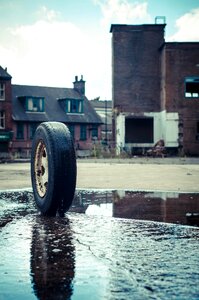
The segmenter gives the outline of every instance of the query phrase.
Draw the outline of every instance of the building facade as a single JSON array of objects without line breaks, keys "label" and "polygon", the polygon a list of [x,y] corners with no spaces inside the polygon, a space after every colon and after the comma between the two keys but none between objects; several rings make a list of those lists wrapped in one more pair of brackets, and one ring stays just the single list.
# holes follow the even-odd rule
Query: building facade
[{"label": "building facade", "polygon": [[113,134],[118,152],[125,148],[128,152],[135,153],[140,151],[144,152],[153,146],[158,140],[163,139],[167,150],[173,153],[180,152],[189,155],[199,155],[199,141],[198,137],[199,131],[199,43],[166,43],[164,39],[164,34],[165,24],[154,24],[150,25],[111,25],[112,41],[113,89],[113,110],[114,114],[113,127]]},{"label": "building facade", "polygon": [[8,156],[12,145],[13,130],[12,121],[12,97],[11,80],[11,76],[7,73],[7,69],[4,70],[0,65],[0,154],[1,152],[3,156]]},{"label": "building facade", "polygon": [[102,142],[104,145],[108,145],[110,146],[112,142],[112,101],[110,100],[99,100],[98,98],[96,99],[90,100],[91,103],[95,110],[101,118],[101,119],[103,123],[101,127],[101,138]]},{"label": "building facade", "polygon": [[80,151],[91,150],[93,145],[93,142],[101,138],[101,126],[102,122],[85,95],[85,82],[82,76],[79,81],[76,75],[73,88],[61,88],[37,86],[17,85],[11,84],[11,77],[8,73],[6,78],[6,70],[1,68],[0,86],[2,87],[0,105],[1,119],[0,138],[1,147],[0,151],[8,152],[13,155],[17,153],[21,157],[29,157],[31,152],[32,141],[36,128],[40,123],[48,121],[56,121],[64,123],[68,126],[74,140],[75,148]]}]

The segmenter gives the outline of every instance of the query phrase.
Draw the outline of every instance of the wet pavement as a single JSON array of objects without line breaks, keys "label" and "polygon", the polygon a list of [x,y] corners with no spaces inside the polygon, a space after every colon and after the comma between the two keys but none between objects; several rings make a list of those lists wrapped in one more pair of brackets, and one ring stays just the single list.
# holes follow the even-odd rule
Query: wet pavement
[{"label": "wet pavement", "polygon": [[193,193],[141,192],[117,190],[78,190],[71,209],[64,217],[47,218],[40,215],[35,206],[31,190],[0,192],[0,299],[96,299],[119,299],[199,299],[199,254],[198,250],[199,240],[198,214],[199,210],[199,194]]}]

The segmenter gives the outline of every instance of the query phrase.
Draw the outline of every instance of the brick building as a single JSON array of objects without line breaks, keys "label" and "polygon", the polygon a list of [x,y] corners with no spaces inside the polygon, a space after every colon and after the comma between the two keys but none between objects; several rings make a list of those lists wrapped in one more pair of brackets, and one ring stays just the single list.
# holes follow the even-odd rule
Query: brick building
[{"label": "brick building", "polygon": [[140,151],[144,152],[160,139],[164,140],[167,150],[177,153],[179,149],[184,153],[188,155],[199,155],[199,42],[180,42],[166,43],[164,39],[164,34],[165,24],[154,24],[150,25],[111,25],[112,41],[113,85],[113,108],[114,114],[113,133],[118,152],[123,148],[127,149],[130,153],[135,153]]},{"label": "brick building", "polygon": [[0,67],[0,117],[0,156],[5,156],[6,151],[13,154],[17,153],[23,157],[29,157],[31,152],[32,140],[35,131],[37,127],[41,122],[50,121],[56,121],[64,123],[68,126],[73,137],[76,149],[80,150],[91,150],[93,142],[101,138],[101,127],[102,121],[88,100],[85,95],[85,82],[82,76],[79,81],[76,75],[73,88],[61,88],[37,86],[17,85],[11,84],[11,76],[4,69]]},{"label": "brick building", "polygon": [[11,76],[7,73],[7,69],[4,70],[0,65],[0,153],[3,153],[3,155],[7,156],[11,147],[12,133],[12,101],[11,80]]},{"label": "brick building", "polygon": [[110,145],[112,141],[112,101],[110,100],[99,100],[98,98],[96,99],[90,100],[91,103],[95,110],[101,118],[101,119],[103,123],[101,127],[101,137],[102,143],[106,145]]}]

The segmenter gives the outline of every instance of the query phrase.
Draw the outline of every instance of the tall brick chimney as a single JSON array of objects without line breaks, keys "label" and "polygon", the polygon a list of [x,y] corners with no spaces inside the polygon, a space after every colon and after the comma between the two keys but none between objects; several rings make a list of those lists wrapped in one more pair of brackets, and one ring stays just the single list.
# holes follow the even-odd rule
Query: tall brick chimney
[{"label": "tall brick chimney", "polygon": [[81,78],[82,79],[78,80],[78,76],[75,76],[75,81],[73,83],[74,85],[74,89],[80,93],[80,94],[85,95],[85,80],[84,82],[83,77],[81,74]]}]

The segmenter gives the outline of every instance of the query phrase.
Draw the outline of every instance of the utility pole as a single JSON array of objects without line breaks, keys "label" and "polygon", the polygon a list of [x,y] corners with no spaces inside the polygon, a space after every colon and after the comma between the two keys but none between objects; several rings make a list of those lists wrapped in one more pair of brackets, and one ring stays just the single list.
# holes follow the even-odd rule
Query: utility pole
[{"label": "utility pole", "polygon": [[108,132],[107,127],[107,100],[105,100],[105,145],[109,144],[108,143],[108,133],[107,130]]}]

